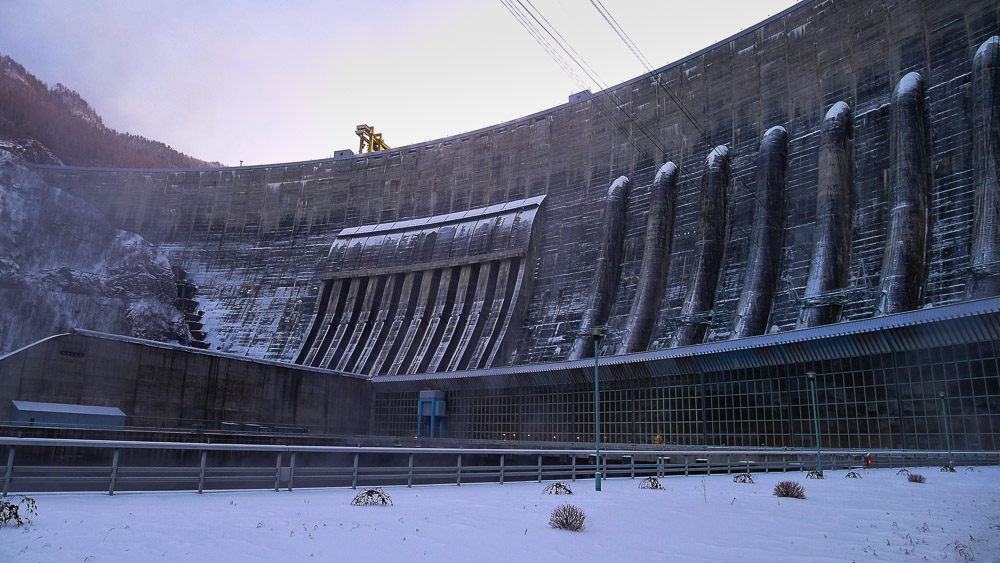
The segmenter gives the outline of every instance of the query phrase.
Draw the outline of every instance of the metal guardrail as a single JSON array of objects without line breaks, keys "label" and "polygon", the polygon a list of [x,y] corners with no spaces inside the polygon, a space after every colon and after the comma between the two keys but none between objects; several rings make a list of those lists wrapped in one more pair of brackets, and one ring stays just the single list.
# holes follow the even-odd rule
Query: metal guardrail
[{"label": "metal guardrail", "polygon": [[[86,440],[34,438],[0,438],[0,446],[8,447],[1,494],[56,491],[122,491],[264,489],[292,491],[294,487],[344,487],[485,482],[571,480],[595,477],[594,451],[585,449],[495,449],[272,445]],[[803,450],[619,450],[601,451],[602,478],[634,478],[638,477],[724,473],[804,471],[816,469],[816,452]],[[856,451],[832,450],[821,453],[823,466],[832,470],[851,468],[942,466],[949,464],[947,451],[897,450]],[[953,453],[956,465],[1000,465],[1000,452],[961,451]],[[872,464],[866,464],[867,453],[872,453]]]}]

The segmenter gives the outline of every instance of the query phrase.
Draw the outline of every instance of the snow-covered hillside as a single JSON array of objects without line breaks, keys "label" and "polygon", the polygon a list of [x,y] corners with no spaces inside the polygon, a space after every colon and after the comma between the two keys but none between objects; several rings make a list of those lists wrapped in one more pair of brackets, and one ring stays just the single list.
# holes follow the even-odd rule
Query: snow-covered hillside
[{"label": "snow-covered hillside", "polygon": [[163,341],[170,335],[186,341],[187,331],[182,312],[173,306],[176,289],[173,273],[165,255],[138,235],[114,228],[102,214],[84,201],[44,182],[13,153],[0,148],[0,354],[71,328],[83,328]]},{"label": "snow-covered hillside", "polygon": [[[390,507],[349,507],[355,492],[347,489],[299,490],[292,492],[139,493],[112,496],[97,494],[37,494],[39,516],[25,528],[0,528],[0,561],[92,562],[205,561],[260,562],[277,561],[519,561],[658,561],[737,562],[999,561],[1000,553],[1000,468],[960,469],[954,474],[941,473],[935,468],[914,469],[928,478],[926,484],[910,483],[894,469],[860,471],[862,479],[845,479],[845,471],[828,471],[826,480],[806,480],[803,473],[755,474],[756,484],[737,484],[727,475],[664,478],[665,491],[637,489],[638,480],[618,479],[604,481],[604,491],[595,493],[592,480],[572,482],[573,496],[542,495],[544,484],[530,483],[386,488],[395,503]],[[578,533],[549,528],[548,517],[553,508],[567,501],[585,509],[586,529]],[[775,498],[771,493],[778,480],[796,480],[805,487],[806,500]]]}]

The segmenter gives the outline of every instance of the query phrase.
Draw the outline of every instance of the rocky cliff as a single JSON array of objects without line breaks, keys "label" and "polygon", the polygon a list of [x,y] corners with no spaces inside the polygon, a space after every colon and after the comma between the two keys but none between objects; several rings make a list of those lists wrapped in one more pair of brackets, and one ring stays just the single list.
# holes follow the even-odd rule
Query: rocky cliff
[{"label": "rocky cliff", "polygon": [[188,332],[181,312],[173,305],[177,290],[172,270],[165,256],[139,235],[114,228],[93,206],[62,190],[47,184],[25,166],[23,159],[0,146],[0,304],[0,353],[8,352],[38,339],[74,328],[83,328],[151,339],[188,341]]}]

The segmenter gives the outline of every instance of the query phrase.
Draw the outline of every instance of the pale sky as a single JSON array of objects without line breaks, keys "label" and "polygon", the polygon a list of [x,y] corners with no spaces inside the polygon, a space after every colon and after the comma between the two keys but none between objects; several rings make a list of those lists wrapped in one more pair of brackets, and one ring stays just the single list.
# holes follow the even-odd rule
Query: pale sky
[{"label": "pale sky", "polygon": [[[79,92],[113,128],[158,140],[194,157],[230,165],[271,163],[325,158],[342,148],[357,150],[356,124],[371,123],[393,148],[478,129],[565,103],[569,95],[582,90],[544,51],[498,0],[354,1],[290,1],[0,0],[0,54],[9,55],[50,86],[60,82]],[[794,4],[793,0],[715,0],[711,2],[603,0],[605,6],[656,69],[734,34]],[[604,84],[613,85],[645,73],[644,68],[587,0],[532,0],[538,10],[597,73]]]}]

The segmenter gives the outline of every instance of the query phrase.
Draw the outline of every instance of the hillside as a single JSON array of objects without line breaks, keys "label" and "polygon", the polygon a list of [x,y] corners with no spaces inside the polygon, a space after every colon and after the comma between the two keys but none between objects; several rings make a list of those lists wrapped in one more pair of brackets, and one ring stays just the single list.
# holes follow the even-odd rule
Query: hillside
[{"label": "hillside", "polygon": [[[220,166],[182,154],[161,142],[108,128],[94,109],[76,92],[61,84],[50,88],[10,57],[0,55],[0,139],[35,140],[49,150],[58,160],[67,165],[133,168],[196,168]],[[22,155],[31,160],[30,153]]]},{"label": "hillside", "polygon": [[21,159],[0,142],[0,222],[4,227],[0,232],[0,355],[45,337],[75,328],[81,328],[149,339],[188,342],[188,333],[182,312],[174,306],[176,291],[174,274],[165,255],[140,236],[115,228],[101,212],[82,200],[41,180]]}]

